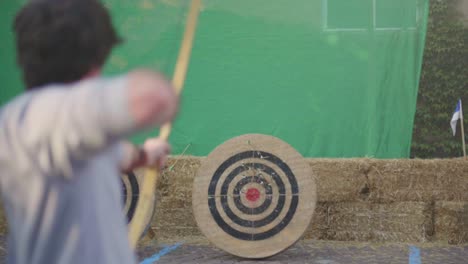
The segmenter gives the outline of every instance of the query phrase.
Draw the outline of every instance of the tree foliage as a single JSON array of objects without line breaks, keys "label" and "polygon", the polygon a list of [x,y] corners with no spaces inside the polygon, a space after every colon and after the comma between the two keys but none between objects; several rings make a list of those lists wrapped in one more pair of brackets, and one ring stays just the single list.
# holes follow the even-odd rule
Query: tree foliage
[{"label": "tree foliage", "polygon": [[[411,157],[426,158],[457,157],[462,155],[462,149],[460,123],[458,123],[456,137],[452,135],[449,123],[458,99],[461,98],[466,110],[468,107],[468,27],[463,24],[463,18],[456,8],[460,6],[458,0],[431,0],[427,30],[426,40],[415,120],[411,153]],[[468,111],[465,110],[465,139],[468,131]]]}]

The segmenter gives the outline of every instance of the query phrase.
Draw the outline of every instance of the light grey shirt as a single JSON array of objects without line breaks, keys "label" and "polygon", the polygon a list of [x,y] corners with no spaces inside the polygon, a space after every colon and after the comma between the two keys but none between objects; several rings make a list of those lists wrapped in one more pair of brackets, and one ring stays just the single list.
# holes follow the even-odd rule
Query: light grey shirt
[{"label": "light grey shirt", "polygon": [[119,166],[122,157],[120,140],[136,131],[129,109],[125,76],[114,79],[94,79],[67,85],[53,85],[19,96],[0,110],[0,180],[2,199],[7,215],[9,226],[8,262],[17,264],[92,263],[107,264],[136,263],[136,258],[129,246],[126,222],[122,206]]}]

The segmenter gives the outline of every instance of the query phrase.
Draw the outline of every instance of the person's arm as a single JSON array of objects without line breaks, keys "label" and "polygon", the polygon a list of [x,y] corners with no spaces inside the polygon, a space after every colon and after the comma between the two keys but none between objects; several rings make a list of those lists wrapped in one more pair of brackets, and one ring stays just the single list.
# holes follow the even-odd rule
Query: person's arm
[{"label": "person's arm", "polygon": [[135,121],[137,127],[142,128],[150,126],[161,125],[172,120],[177,112],[178,106],[178,98],[175,94],[169,81],[160,74],[145,70],[140,70],[130,73],[128,77],[129,95],[129,104],[131,115]]},{"label": "person's arm", "polygon": [[178,105],[178,99],[174,93],[170,84],[162,75],[146,70],[136,70],[123,77],[112,79],[84,81],[72,87],[61,87],[41,92],[34,98],[26,113],[25,122],[26,126],[22,129],[26,144],[32,155],[37,156],[39,168],[50,173],[68,176],[74,163],[90,158],[112,144],[142,129],[154,126],[158,126],[173,119],[177,111]]},{"label": "person's arm", "polygon": [[167,158],[170,152],[170,148],[169,144],[165,141],[161,139],[157,138],[150,138],[141,146],[137,146],[129,142],[125,141],[121,143],[121,150],[123,153],[123,157],[121,161],[120,168],[122,172],[126,173],[130,172],[135,169],[145,166],[152,167],[161,168],[165,165]]}]

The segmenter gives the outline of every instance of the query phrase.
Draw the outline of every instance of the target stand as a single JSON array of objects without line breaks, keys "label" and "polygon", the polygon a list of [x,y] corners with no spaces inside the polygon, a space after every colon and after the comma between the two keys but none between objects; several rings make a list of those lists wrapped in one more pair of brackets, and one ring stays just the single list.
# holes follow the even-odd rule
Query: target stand
[{"label": "target stand", "polygon": [[229,140],[215,149],[203,162],[195,178],[192,201],[194,215],[198,226],[202,232],[213,244],[229,253],[240,257],[257,259],[269,257],[279,253],[288,248],[301,238],[310,223],[316,204],[316,188],[309,164],[294,148],[277,138],[271,136],[256,134],[247,134]]},{"label": "target stand", "polygon": [[[123,174],[121,174],[121,182],[123,190],[122,202],[123,202],[124,213],[126,216],[128,225],[132,225],[132,221],[140,198],[140,187],[143,183],[143,179],[144,175],[140,172],[136,171]],[[145,236],[146,232],[149,228],[154,214],[154,210],[156,201],[156,193],[152,193],[152,199],[148,199],[152,203],[150,207],[154,209],[150,211],[145,213],[145,228],[143,233],[140,238]]]}]

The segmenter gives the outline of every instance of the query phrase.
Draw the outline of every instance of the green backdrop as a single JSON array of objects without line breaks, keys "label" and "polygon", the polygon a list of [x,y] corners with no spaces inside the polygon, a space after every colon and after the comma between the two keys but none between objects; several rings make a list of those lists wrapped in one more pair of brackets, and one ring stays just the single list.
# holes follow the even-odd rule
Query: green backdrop
[{"label": "green backdrop", "polygon": [[[406,158],[409,154],[427,20],[428,0],[238,0],[234,1],[204,0],[196,35],[191,61],[182,98],[182,107],[171,136],[174,152],[179,153],[187,147],[187,154],[204,156],[228,138],[247,133],[262,133],[276,136],[288,142],[306,157],[349,157]],[[189,4],[189,0],[104,0],[114,16],[114,22],[127,42],[115,50],[105,68],[105,74],[117,74],[139,66],[151,67],[171,76],[177,56]],[[0,1],[0,37],[2,41],[0,55],[1,102],[5,102],[21,90],[20,77],[15,67],[10,22],[21,1]],[[137,136],[132,140],[139,142],[158,131],[148,131]]]}]

